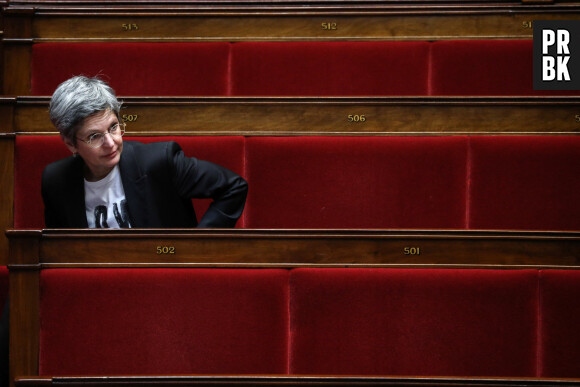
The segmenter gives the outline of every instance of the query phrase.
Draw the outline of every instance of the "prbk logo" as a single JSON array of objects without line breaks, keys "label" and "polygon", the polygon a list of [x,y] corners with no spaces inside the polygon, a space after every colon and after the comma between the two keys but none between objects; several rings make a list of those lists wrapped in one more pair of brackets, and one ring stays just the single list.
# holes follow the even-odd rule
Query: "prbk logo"
[{"label": "prbk logo", "polygon": [[533,84],[535,90],[580,90],[580,20],[576,21],[535,21],[533,25]]}]

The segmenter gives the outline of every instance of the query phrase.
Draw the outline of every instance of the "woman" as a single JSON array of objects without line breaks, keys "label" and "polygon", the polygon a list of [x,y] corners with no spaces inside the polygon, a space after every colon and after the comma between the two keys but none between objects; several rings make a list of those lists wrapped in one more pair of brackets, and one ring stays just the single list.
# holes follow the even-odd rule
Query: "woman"
[{"label": "woman", "polygon": [[[42,191],[45,208],[45,223],[48,228],[116,228],[123,227],[146,228],[215,227],[233,227],[242,213],[247,193],[247,182],[235,173],[213,163],[187,157],[176,142],[161,142],[146,144],[123,140],[125,125],[119,118],[120,103],[111,88],[100,79],[78,76],[61,83],[53,94],[50,104],[50,118],[73,156],[48,165],[42,174]],[[212,198],[213,202],[198,223],[191,201],[192,198]]]}]

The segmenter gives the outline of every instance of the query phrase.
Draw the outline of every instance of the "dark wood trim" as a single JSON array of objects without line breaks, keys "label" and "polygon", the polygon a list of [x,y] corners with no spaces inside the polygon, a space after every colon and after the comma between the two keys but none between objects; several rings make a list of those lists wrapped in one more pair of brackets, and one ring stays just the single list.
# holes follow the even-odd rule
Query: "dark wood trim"
[{"label": "dark wood trim", "polygon": [[[580,7],[579,3],[537,4],[507,3],[442,2],[414,3],[410,2],[392,3],[378,2],[355,4],[336,2],[324,2],[306,5],[292,2],[209,2],[180,2],[161,5],[153,3],[108,3],[104,6],[90,3],[45,2],[10,4],[3,10],[7,21],[15,19],[26,20],[25,31],[16,22],[7,23],[6,42],[32,38],[32,42],[137,41],[162,42],[171,41],[308,40],[434,40],[457,39],[532,39],[532,20],[580,20]],[[337,29],[323,29],[321,23],[336,23]],[[125,23],[140,26],[129,30],[122,28]]]},{"label": "dark wood trim", "polygon": [[[0,134],[0,181],[2,192],[2,199],[0,202],[0,229],[5,230],[14,226],[14,209],[13,211],[14,196],[14,135]],[[3,232],[0,236],[0,265],[6,265],[8,260],[9,243],[6,236]]]},{"label": "dark wood trim", "polygon": [[419,387],[519,387],[532,386],[537,387],[580,386],[580,380],[572,379],[490,378],[447,378],[413,377],[376,377],[344,376],[340,377],[330,376],[244,376],[235,375],[231,376],[151,376],[147,377],[135,376],[118,377],[114,376],[100,377],[39,377],[21,378],[16,381],[16,387],[47,387],[56,386],[79,387],[142,387],[151,385],[165,387],[198,387],[202,386],[221,387],[245,387],[250,386],[273,387],[331,387],[396,386]]},{"label": "dark wood trim", "polygon": [[[59,267],[312,267],[344,267],[471,268],[549,268],[572,269],[580,268],[580,232],[522,232],[430,230],[334,230],[202,229],[166,229],[92,230],[8,230],[7,235],[18,251],[39,254],[35,257],[11,254],[9,265],[10,271],[25,271]],[[19,244],[29,245],[38,245],[38,250],[18,248]]]},{"label": "dark wood trim", "polygon": [[[311,98],[263,97],[250,98],[241,97],[174,98],[120,97],[124,101],[122,115],[138,116],[138,120],[127,123],[127,134],[135,136],[188,135],[294,136],[315,135],[365,136],[390,135],[534,135],[575,135],[580,133],[580,97],[461,97],[346,97],[342,98],[326,97]],[[49,97],[18,97],[14,102],[14,121],[13,132],[19,134],[57,134],[48,117]],[[365,121],[351,122],[347,119],[349,115],[364,115]]]}]

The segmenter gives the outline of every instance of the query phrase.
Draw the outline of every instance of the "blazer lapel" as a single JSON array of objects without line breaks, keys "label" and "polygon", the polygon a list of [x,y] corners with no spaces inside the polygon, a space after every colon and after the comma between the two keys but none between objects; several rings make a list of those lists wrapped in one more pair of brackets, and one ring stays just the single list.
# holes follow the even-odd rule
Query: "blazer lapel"
[{"label": "blazer lapel", "polygon": [[120,172],[130,217],[132,228],[141,228],[146,227],[149,223],[149,215],[147,211],[147,175],[143,173],[139,165],[136,160],[133,148],[131,142],[125,142],[123,148],[119,164]]}]

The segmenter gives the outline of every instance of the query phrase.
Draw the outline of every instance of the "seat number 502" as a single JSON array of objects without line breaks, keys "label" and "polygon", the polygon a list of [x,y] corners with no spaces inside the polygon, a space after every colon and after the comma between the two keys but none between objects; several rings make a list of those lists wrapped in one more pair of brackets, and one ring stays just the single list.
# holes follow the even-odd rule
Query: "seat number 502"
[{"label": "seat number 502", "polygon": [[160,255],[168,255],[175,254],[175,247],[173,246],[157,246],[156,249],[156,253]]}]

